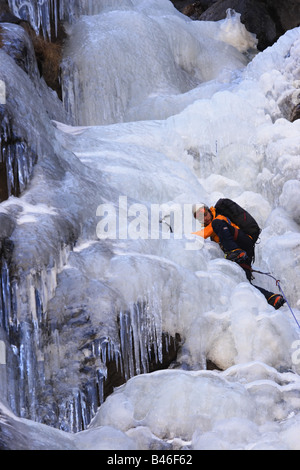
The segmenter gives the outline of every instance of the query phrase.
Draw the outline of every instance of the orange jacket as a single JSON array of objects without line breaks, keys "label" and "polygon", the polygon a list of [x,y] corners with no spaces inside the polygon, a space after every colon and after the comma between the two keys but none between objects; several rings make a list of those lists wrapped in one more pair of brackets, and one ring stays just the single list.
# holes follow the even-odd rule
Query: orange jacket
[{"label": "orange jacket", "polygon": [[[211,223],[205,227],[201,230],[193,233],[206,239],[209,237],[218,244],[220,242],[219,238],[214,232],[212,227],[212,223]],[[213,216],[212,220],[217,219],[224,220],[229,224],[233,226],[238,229],[240,228],[232,222],[231,223],[230,219],[222,215],[216,215],[216,211],[214,207],[210,207],[210,210]]]}]

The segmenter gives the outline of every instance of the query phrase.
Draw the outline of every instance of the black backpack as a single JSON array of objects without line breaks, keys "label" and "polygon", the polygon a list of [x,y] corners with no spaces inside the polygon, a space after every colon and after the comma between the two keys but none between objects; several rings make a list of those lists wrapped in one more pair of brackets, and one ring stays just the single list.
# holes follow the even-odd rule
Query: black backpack
[{"label": "black backpack", "polygon": [[261,230],[254,218],[244,209],[236,203],[229,199],[223,198],[218,200],[214,207],[215,207],[217,215],[219,214],[227,217],[245,233],[251,236],[255,244],[257,240],[261,231]]}]

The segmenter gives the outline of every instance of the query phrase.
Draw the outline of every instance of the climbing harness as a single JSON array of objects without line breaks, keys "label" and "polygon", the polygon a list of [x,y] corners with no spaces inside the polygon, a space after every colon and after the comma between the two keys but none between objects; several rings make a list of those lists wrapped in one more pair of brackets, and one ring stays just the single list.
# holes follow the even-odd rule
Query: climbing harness
[{"label": "climbing harness", "polygon": [[250,267],[249,266],[250,271],[269,276],[270,277],[275,280],[276,284],[276,285],[279,289],[289,308],[296,323],[299,329],[300,329],[300,325],[289,303],[282,289],[280,284],[280,280],[276,279],[271,273],[268,273],[257,270],[255,270]]}]

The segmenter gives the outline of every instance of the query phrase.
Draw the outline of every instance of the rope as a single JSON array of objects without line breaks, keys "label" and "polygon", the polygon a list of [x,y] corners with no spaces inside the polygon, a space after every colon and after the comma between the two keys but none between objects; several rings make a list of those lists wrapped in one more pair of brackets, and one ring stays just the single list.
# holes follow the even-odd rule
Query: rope
[{"label": "rope", "polygon": [[276,285],[279,289],[289,308],[296,323],[299,329],[300,329],[300,325],[289,303],[282,289],[280,284],[280,280],[276,279],[274,276],[269,273],[262,272],[257,270],[255,270],[250,267],[251,272],[255,272],[261,274],[266,275],[274,279],[276,283]]}]

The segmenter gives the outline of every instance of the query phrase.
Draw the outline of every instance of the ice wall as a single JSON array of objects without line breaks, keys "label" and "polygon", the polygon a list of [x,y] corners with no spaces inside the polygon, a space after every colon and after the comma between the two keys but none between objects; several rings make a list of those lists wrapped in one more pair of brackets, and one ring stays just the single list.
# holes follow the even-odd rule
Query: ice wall
[{"label": "ice wall", "polygon": [[[170,2],[133,0],[125,3],[110,1],[101,4],[103,11],[82,19],[71,28],[64,66],[65,104],[74,121],[85,125],[74,127],[65,122],[61,107],[38,78],[34,80],[1,50],[0,77],[7,89],[5,108],[14,118],[16,129],[21,130],[38,156],[29,184],[20,197],[11,196],[0,205],[4,230],[1,236],[1,302],[0,353],[1,395],[15,413],[2,406],[4,430],[10,422],[15,436],[27,434],[25,439],[13,445],[60,448],[62,441],[67,448],[157,448],[250,447],[297,448],[299,424],[299,383],[297,349],[299,333],[287,306],[276,312],[247,280],[239,266],[224,259],[221,249],[209,241],[204,244],[190,234],[191,207],[197,200],[212,204],[221,196],[232,197],[252,212],[263,229],[256,260],[257,267],[280,274],[282,285],[299,319],[298,281],[299,211],[292,197],[300,191],[294,175],[298,171],[299,123],[287,121],[287,111],[298,93],[299,29],[287,33],[275,46],[249,62],[255,42],[231,12],[226,21],[203,25],[189,20],[176,12]],[[177,336],[181,337],[168,371],[149,373],[160,364]],[[128,381],[103,403],[109,376]],[[159,205],[164,205],[163,218],[157,217]],[[258,282],[268,288],[269,281],[262,277]],[[131,57],[126,51],[129,45],[136,53]],[[157,72],[150,84],[148,79],[153,69]],[[48,426],[24,420],[25,416]]]},{"label": "ice wall", "polygon": [[[54,201],[50,202],[47,195],[51,187],[58,189],[59,181],[65,177],[66,182],[71,161],[66,160],[59,162],[59,148],[55,144],[54,129],[49,118],[65,116],[63,109],[57,98],[35,74],[28,73],[16,64],[14,59],[1,50],[1,79],[5,84],[5,99],[1,107],[2,115],[1,154],[5,164],[8,200],[1,205],[1,343],[5,352],[2,366],[6,380],[4,388],[4,398],[9,400],[13,410],[19,415],[41,419],[38,413],[39,403],[38,397],[45,381],[45,376],[43,367],[44,355],[43,329],[45,325],[45,309],[55,290],[57,273],[66,262],[66,254],[72,247],[80,232],[78,222],[74,213],[63,214]],[[31,182],[33,191],[21,198],[16,197],[23,193]],[[41,231],[40,236],[36,236],[36,223]],[[61,209],[66,202],[60,196]]]},{"label": "ice wall", "polygon": [[[255,48],[256,40],[240,22],[240,16],[229,12],[227,19],[217,24],[195,23],[188,18],[180,14],[167,2],[158,9],[164,8],[164,14],[157,15],[154,4],[146,7],[145,2],[136,2],[135,6],[110,11],[108,7],[101,15],[81,18],[69,31],[72,38],[67,45],[62,66],[63,84],[63,98],[66,109],[73,116],[75,125],[110,124],[114,122],[133,121],[146,119],[165,118],[187,106],[190,102],[216,91],[244,66],[247,62],[244,52]],[[87,70],[94,70],[87,82],[84,78]],[[197,85],[208,82],[209,86],[202,88]],[[208,53],[214,49],[213,57]],[[226,31],[231,29],[231,37]]]},{"label": "ice wall", "polygon": [[[31,169],[30,190],[22,193],[21,197],[11,194],[1,207],[2,220],[6,219],[7,230],[1,232],[1,333],[5,382],[3,393],[16,415],[27,417],[69,430],[77,431],[86,427],[97,407],[104,400],[104,380],[107,375],[106,362],[115,363],[125,380],[136,373],[145,372],[150,369],[150,362],[162,362],[163,351],[168,349],[171,338],[167,333],[162,344],[161,309],[156,312],[155,292],[143,294],[144,286],[140,297],[139,286],[135,286],[136,294],[114,305],[113,297],[121,296],[104,283],[100,295],[97,282],[92,298],[92,284],[89,271],[84,284],[79,265],[77,285],[74,289],[74,275],[68,283],[64,276],[67,271],[67,263],[72,261],[71,251],[80,260],[82,248],[73,252],[74,244],[96,239],[97,209],[99,203],[118,198],[117,188],[106,187],[106,178],[100,170],[91,170],[80,162],[73,152],[62,146],[50,118],[62,119],[64,114],[55,97],[45,86],[34,71],[30,74],[18,67],[12,57],[1,51],[1,79],[6,85],[2,139],[3,155],[9,157],[6,151],[13,128],[34,148],[38,157],[35,167]],[[65,330],[61,332],[63,322],[70,328],[75,328],[86,318],[99,310],[88,333],[91,337],[78,354],[78,343],[75,347],[76,354],[80,356],[80,367],[88,369],[86,363],[95,361],[96,365],[82,378],[82,370],[60,361],[63,356]],[[59,294],[68,295],[74,291],[82,294],[82,298],[68,300],[66,310],[62,306],[66,304]],[[69,384],[70,375],[64,382],[56,371],[58,367],[63,376],[68,369],[76,373]],[[183,168],[179,165],[173,169],[175,182]],[[171,182],[164,194],[174,194]],[[107,309],[104,296],[105,291],[111,305]],[[139,339],[139,327],[144,331],[143,337]],[[57,386],[48,387],[53,380],[57,380]],[[7,238],[10,243],[10,254],[6,248]],[[11,121],[11,126],[6,128],[7,118]],[[87,296],[84,288],[88,288],[91,296]],[[71,285],[71,290],[65,294],[66,287]],[[67,318],[59,321],[59,314]],[[107,321],[107,314],[111,315],[111,322]],[[99,330],[93,340],[95,328]],[[14,112],[17,103],[18,114]],[[79,191],[83,184],[84,192]],[[114,255],[108,253],[108,259]],[[99,329],[99,322],[104,326]],[[13,153],[15,159],[19,154]],[[78,342],[82,340],[79,333]],[[72,344],[70,353],[74,352]],[[31,155],[26,151],[26,157]]]}]

